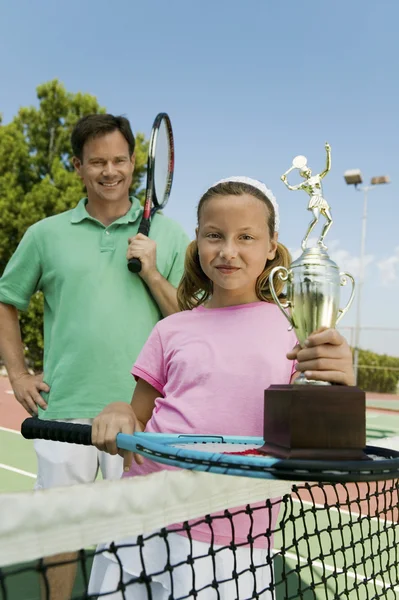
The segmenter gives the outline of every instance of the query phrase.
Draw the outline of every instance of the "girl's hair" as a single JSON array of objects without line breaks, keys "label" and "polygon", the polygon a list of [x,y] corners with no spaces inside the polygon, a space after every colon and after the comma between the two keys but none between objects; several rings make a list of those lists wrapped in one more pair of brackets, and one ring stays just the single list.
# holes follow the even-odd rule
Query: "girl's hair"
[{"label": "girl's hair", "polygon": [[[186,252],[184,274],[177,290],[177,297],[180,310],[189,310],[205,303],[212,294],[212,281],[206,276],[201,267],[199,257],[197,241],[193,240],[189,245]],[[275,212],[272,203],[260,190],[246,183],[230,181],[218,184],[208,189],[200,200],[197,210],[197,221],[199,225],[201,211],[205,203],[212,198],[230,195],[239,196],[247,193],[266,203],[269,213],[268,224],[270,238],[275,234]],[[256,284],[256,294],[261,301],[273,302],[269,284],[269,275],[272,269],[277,266],[289,267],[291,259],[288,249],[278,242],[275,258],[267,262],[263,271],[258,278]],[[283,297],[284,282],[276,278],[274,284],[275,290],[278,297]]]}]

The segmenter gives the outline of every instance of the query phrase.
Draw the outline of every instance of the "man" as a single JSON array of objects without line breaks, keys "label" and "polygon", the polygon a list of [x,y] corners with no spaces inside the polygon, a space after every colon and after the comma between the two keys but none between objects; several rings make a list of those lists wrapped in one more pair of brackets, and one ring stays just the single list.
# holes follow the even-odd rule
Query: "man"
[{"label": "man", "polygon": [[[139,201],[129,195],[135,160],[135,140],[127,118],[101,114],[81,118],[72,132],[73,163],[88,192],[74,209],[38,222],[28,229],[0,280],[0,348],[16,398],[29,413],[44,419],[71,420],[88,423],[110,402],[116,400],[131,401],[134,384],[130,369],[150,332],[159,319],[177,311],[176,287],[181,277],[188,238],[178,224],[161,215],[154,216],[149,238],[137,233],[142,211]],[[121,477],[123,459],[97,452],[95,448],[38,440],[34,443],[38,461],[37,489],[94,481],[100,466],[104,477],[114,479]],[[45,300],[44,327],[44,374],[30,375],[25,364],[17,311],[27,309],[32,294],[39,290],[43,292]],[[75,571],[74,564],[48,569],[47,575],[51,588],[51,600],[63,600],[71,597]],[[143,265],[138,276],[127,269],[127,258],[138,257]],[[73,554],[55,556],[58,561],[72,559]]]}]

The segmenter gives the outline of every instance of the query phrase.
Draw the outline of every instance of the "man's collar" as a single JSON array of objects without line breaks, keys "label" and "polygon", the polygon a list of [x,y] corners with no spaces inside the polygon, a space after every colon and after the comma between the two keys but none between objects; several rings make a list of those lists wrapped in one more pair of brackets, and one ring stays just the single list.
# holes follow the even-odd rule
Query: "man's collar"
[{"label": "man's collar", "polygon": [[[126,224],[131,222],[135,222],[139,217],[143,210],[141,206],[140,202],[135,196],[130,196],[131,206],[127,213],[116,220],[114,223],[121,224]],[[86,210],[87,198],[82,198],[79,202],[76,207],[72,210],[71,223],[76,224],[81,222],[84,220],[92,220],[98,222],[95,218],[90,215]]]}]

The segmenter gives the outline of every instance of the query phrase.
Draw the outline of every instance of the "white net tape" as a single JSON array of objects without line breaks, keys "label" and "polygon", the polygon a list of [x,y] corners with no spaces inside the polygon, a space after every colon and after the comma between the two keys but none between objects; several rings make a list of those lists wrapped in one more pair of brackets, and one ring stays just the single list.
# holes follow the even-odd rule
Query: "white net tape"
[{"label": "white net tape", "polygon": [[95,483],[47,490],[0,495],[0,567],[64,552],[68,552],[123,538],[126,534],[133,535],[148,533],[159,528],[219,511],[289,494],[291,490],[290,482],[220,475],[184,470],[158,472],[145,477],[137,477],[120,481],[100,481]]}]

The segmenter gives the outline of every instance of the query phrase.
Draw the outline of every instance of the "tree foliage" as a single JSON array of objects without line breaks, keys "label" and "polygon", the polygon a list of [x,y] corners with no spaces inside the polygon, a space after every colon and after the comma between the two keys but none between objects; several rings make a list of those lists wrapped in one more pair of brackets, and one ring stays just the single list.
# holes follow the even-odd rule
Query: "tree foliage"
[{"label": "tree foliage", "polygon": [[[73,128],[79,118],[88,114],[106,112],[93,95],[81,93],[69,93],[58,80],[52,80],[37,87],[38,107],[23,107],[9,124],[2,125],[0,121],[0,276],[28,227],[39,220],[73,208],[85,193],[80,179],[75,174],[71,160],[72,156],[70,137]],[[32,300],[27,312],[21,314],[20,321],[29,363],[35,368],[41,368],[43,348],[42,326],[43,298],[38,293]],[[140,189],[146,170],[148,144],[143,134],[137,133],[136,138],[136,159],[132,193],[141,198],[143,193]]]},{"label": "tree foliage", "polygon": [[366,391],[382,393],[396,393],[398,388],[399,378],[399,358],[380,354],[365,350],[359,350],[358,386],[362,389]]}]

